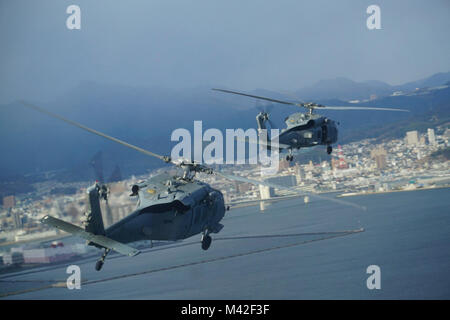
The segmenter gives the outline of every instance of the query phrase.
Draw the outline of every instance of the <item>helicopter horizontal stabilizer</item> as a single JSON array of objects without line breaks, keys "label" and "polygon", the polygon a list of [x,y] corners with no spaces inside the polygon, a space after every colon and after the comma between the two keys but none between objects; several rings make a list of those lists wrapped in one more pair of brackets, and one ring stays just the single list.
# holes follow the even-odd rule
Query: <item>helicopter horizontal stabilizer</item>
[{"label": "helicopter horizontal stabilizer", "polygon": [[136,249],[124,244],[109,238],[102,235],[96,235],[92,233],[87,232],[82,228],[62,220],[61,220],[48,215],[41,219],[41,222],[74,235],[80,237],[104,248],[110,249],[118,252],[124,255],[134,256],[140,253],[140,251]]}]

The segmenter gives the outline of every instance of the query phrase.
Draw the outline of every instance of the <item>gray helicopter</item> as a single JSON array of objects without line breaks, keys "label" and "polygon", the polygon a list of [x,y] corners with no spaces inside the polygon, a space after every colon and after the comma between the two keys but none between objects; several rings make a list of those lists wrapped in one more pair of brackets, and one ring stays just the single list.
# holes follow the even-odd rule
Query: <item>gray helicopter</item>
[{"label": "gray helicopter", "polygon": [[225,205],[223,194],[218,190],[205,183],[195,179],[196,173],[215,174],[227,179],[294,191],[299,195],[306,195],[335,202],[365,210],[365,208],[350,202],[309,193],[263,181],[249,179],[228,174],[189,160],[181,159],[173,160],[167,156],[162,156],[105,134],[26,102],[22,101],[25,106],[112,141],[181,168],[183,174],[175,175],[165,173],[154,176],[145,181],[132,185],[130,196],[138,197],[136,208],[126,217],[105,229],[103,222],[100,201],[107,200],[109,192],[107,186],[98,182],[87,189],[87,209],[85,215],[84,228],[72,224],[48,215],[42,218],[41,222],[87,240],[88,244],[105,250],[95,266],[97,272],[101,269],[109,252],[113,250],[125,255],[134,256],[141,252],[126,244],[143,240],[162,240],[173,241],[185,239],[201,233],[201,249],[206,250],[210,247],[212,240],[210,234],[219,232],[224,226],[220,223],[229,207]]},{"label": "gray helicopter", "polygon": [[[285,119],[286,127],[280,131],[277,143],[273,141],[275,137],[271,137],[272,141],[267,143],[267,147],[271,149],[276,149],[280,152],[287,149],[289,153],[286,157],[286,160],[293,161],[293,150],[307,147],[311,147],[319,145],[326,145],[328,154],[332,154],[332,145],[336,143],[338,139],[338,130],[336,122],[326,117],[313,113],[315,109],[323,110],[327,109],[332,110],[371,110],[386,111],[409,112],[409,110],[402,109],[370,107],[340,106],[326,106],[310,102],[292,102],[253,95],[235,91],[214,88],[211,90],[239,95],[286,105],[291,105],[308,109],[307,113],[300,112],[291,114]],[[266,129],[266,121],[274,128],[274,126],[270,120],[268,112],[262,110],[256,117],[259,132]]]}]

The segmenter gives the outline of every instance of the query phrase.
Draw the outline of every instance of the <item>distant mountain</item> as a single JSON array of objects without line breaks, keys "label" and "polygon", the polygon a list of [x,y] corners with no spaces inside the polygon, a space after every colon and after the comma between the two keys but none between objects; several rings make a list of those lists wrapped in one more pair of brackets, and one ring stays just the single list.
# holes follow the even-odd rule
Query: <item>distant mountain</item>
[{"label": "distant mountain", "polygon": [[447,73],[437,73],[429,77],[415,81],[411,82],[398,86],[394,87],[398,90],[401,90],[406,91],[415,90],[416,88],[433,87],[439,86],[444,84],[450,81],[450,72],[445,72]]},{"label": "distant mountain", "polygon": [[298,90],[294,93],[303,100],[332,99],[332,98],[344,100],[363,100],[368,99],[372,96],[381,97],[390,95],[397,91],[410,91],[418,88],[438,86],[450,81],[450,72],[445,73],[438,73],[426,78],[400,85],[396,85],[394,86],[380,81],[372,80],[361,82],[356,82],[346,78],[339,77],[339,78],[323,80],[319,81],[313,85]]},{"label": "distant mountain", "polygon": [[[428,128],[432,128],[439,125],[450,124],[450,86],[447,86],[439,88],[425,89],[416,90],[411,93],[407,93],[400,95],[386,97],[369,102],[373,106],[392,106],[404,108],[411,111],[406,118],[398,113],[370,113],[371,120],[366,122],[366,126],[362,127],[356,125],[352,127],[345,126],[341,133],[341,142],[355,141],[367,138],[376,138],[379,142],[385,139],[400,138],[404,137],[407,131],[416,130],[423,132]],[[389,114],[390,116],[382,120]]]}]

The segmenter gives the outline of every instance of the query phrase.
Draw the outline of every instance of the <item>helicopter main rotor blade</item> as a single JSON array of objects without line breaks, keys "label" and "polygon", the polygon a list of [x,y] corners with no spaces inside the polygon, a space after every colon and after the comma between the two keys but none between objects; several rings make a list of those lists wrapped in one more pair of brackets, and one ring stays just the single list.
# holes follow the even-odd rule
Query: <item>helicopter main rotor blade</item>
[{"label": "helicopter main rotor blade", "polygon": [[127,147],[135,150],[149,156],[155,157],[162,160],[167,163],[171,161],[170,157],[160,155],[141,148],[121,140],[105,134],[96,130],[90,128],[81,124],[63,117],[57,114],[51,112],[29,103],[25,101],[19,101],[20,103],[29,108],[45,114],[52,117],[63,121],[69,124],[107,139]]},{"label": "helicopter main rotor blade", "polygon": [[282,104],[298,106],[300,105],[297,103],[279,100],[270,98],[253,95],[247,94],[245,93],[228,90],[222,89],[213,88],[212,90],[217,91],[239,95],[250,97],[254,98]]},{"label": "helicopter main rotor blade", "polygon": [[256,185],[261,185],[270,187],[278,189],[282,189],[287,190],[298,193],[301,195],[306,195],[311,197],[334,202],[342,205],[351,206],[361,210],[366,211],[367,208],[354,203],[338,199],[326,197],[311,193],[295,189],[291,187],[287,187],[265,181],[256,180],[250,179],[244,177],[232,175],[219,171],[215,171],[215,174],[219,175],[227,179],[237,181],[249,183]]},{"label": "helicopter main rotor blade", "polygon": [[291,102],[274,99],[260,96],[253,95],[240,92],[222,89],[213,88],[212,90],[217,91],[234,94],[238,95],[245,96],[277,103],[288,105],[292,105],[300,107],[304,107],[308,109],[314,109],[345,110],[369,110],[388,111],[409,112],[409,110],[403,109],[393,108],[371,107],[344,106],[326,106],[320,105],[313,103],[295,102]]},{"label": "helicopter main rotor blade", "polygon": [[315,107],[315,109],[319,109],[340,110],[370,110],[387,111],[406,112],[410,112],[409,110],[403,109],[394,108],[374,107],[366,107],[346,106],[321,106],[319,107]]}]

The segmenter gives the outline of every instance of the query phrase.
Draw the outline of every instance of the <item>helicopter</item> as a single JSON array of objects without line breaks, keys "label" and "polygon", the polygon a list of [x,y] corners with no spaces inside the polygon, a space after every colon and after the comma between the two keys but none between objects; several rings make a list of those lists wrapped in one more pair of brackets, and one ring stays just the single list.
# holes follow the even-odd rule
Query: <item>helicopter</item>
[{"label": "helicopter", "polygon": [[[332,153],[332,145],[336,143],[338,139],[338,133],[337,122],[324,116],[314,113],[314,110],[372,110],[385,111],[408,112],[410,110],[391,108],[367,107],[343,106],[327,106],[311,102],[292,102],[253,95],[241,92],[222,89],[214,88],[211,90],[227,93],[244,96],[276,103],[301,107],[309,110],[305,113],[300,112],[294,113],[285,118],[286,128],[282,129],[277,138],[278,142],[273,141],[275,137],[272,137],[271,142],[267,142],[268,149],[277,149],[280,154],[282,150],[288,150],[287,161],[294,161],[293,150],[307,147],[311,147],[319,145],[326,145],[328,154]],[[261,110],[256,117],[258,132],[262,132],[262,130],[266,130],[266,121],[274,129],[274,124],[270,121],[268,112]],[[248,141],[252,143],[256,143],[256,141]]]},{"label": "helicopter", "polygon": [[106,228],[103,223],[100,200],[107,201],[109,193],[107,186],[98,181],[86,189],[87,206],[83,223],[84,228],[48,215],[42,217],[41,222],[87,240],[87,244],[103,250],[101,258],[96,262],[95,269],[100,272],[109,252],[113,250],[125,255],[134,256],[141,252],[126,244],[144,240],[178,241],[201,233],[201,246],[202,250],[208,250],[212,241],[211,234],[220,232],[224,226],[220,223],[229,207],[225,204],[222,192],[199,180],[195,179],[196,173],[213,174],[232,180],[294,191],[299,195],[305,195],[331,201],[365,210],[365,208],[354,203],[309,193],[264,181],[255,180],[229,174],[187,159],[172,159],[168,156],[163,156],[141,148],[98,131],[24,101],[20,101],[24,106],[65,122],[69,124],[152,157],[156,157],[164,162],[181,168],[182,174],[172,175],[168,173],[159,174],[148,179],[137,183],[132,186],[130,196],[138,199],[135,209],[127,216]]}]

